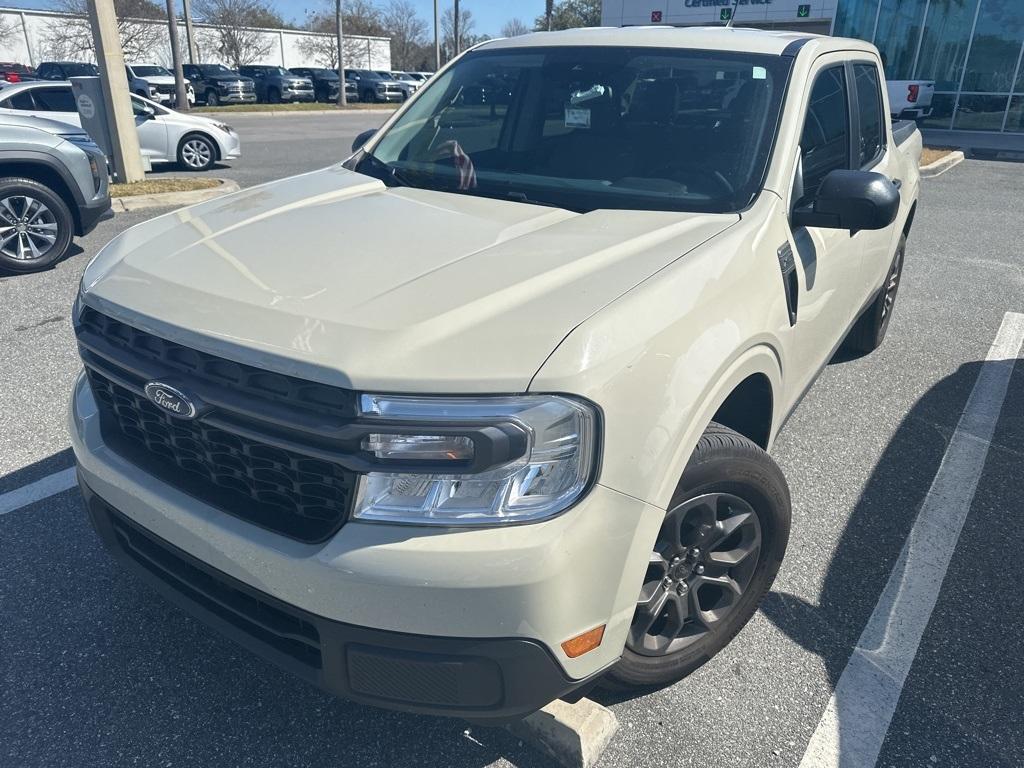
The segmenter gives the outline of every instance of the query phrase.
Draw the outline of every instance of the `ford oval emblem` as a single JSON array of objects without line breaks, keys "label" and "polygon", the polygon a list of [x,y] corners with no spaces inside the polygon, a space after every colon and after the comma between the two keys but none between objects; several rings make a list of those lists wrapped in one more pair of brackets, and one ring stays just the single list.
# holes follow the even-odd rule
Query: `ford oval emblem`
[{"label": "ford oval emblem", "polygon": [[197,407],[190,398],[178,389],[159,381],[153,381],[146,384],[144,391],[149,400],[157,406],[171,415],[185,419],[193,419],[197,414]]}]

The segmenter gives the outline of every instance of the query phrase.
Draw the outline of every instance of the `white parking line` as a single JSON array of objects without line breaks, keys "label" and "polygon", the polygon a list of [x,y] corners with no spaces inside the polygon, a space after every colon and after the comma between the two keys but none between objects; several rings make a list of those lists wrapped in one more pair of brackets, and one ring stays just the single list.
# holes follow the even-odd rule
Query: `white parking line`
[{"label": "white parking line", "polygon": [[6,514],[27,505],[72,488],[76,482],[76,469],[72,467],[46,476],[32,483],[12,491],[0,495],[0,515]]},{"label": "white parking line", "polygon": [[927,495],[879,601],[859,639],[801,761],[800,768],[869,768],[875,765],[903,687],[932,612],[972,501],[1004,400],[1014,363],[1019,358],[1024,338],[1024,314],[1006,313]]}]

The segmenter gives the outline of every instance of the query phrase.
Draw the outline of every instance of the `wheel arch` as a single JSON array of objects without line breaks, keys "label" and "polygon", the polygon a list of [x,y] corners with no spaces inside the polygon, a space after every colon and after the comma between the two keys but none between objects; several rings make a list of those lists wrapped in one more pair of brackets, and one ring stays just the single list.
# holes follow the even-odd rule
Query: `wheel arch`
[{"label": "wheel arch", "polygon": [[82,222],[80,212],[81,202],[76,198],[72,187],[59,170],[46,162],[29,160],[8,161],[0,159],[0,178],[26,178],[37,182],[51,189],[67,206],[71,213],[75,235],[82,235]]}]

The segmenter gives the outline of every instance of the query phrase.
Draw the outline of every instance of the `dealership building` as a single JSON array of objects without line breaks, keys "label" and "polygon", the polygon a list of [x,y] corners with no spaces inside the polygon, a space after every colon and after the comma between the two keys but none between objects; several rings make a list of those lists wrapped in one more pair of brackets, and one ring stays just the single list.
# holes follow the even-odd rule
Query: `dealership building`
[{"label": "dealership building", "polygon": [[[1020,146],[1024,138],[1024,0],[810,0],[739,0],[735,12],[734,26],[798,30],[860,38],[875,43],[884,57],[888,80],[924,79],[936,81],[932,115],[920,121],[932,140],[970,138],[977,146],[1006,147]],[[602,23],[607,26],[659,24],[678,25],[722,24],[731,15],[735,0],[604,0]]]}]

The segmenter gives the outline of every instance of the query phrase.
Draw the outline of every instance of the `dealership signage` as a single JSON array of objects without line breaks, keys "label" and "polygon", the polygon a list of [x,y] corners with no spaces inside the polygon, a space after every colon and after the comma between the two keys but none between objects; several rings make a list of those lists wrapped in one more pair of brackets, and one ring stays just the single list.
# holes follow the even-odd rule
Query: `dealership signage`
[{"label": "dealership signage", "polygon": [[647,24],[686,24],[719,23],[728,19],[734,13],[737,24],[741,26],[745,22],[780,22],[830,20],[835,10],[836,0],[815,0],[800,2],[796,0],[604,0],[602,22],[606,26],[640,25]]}]

